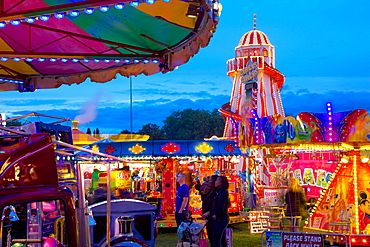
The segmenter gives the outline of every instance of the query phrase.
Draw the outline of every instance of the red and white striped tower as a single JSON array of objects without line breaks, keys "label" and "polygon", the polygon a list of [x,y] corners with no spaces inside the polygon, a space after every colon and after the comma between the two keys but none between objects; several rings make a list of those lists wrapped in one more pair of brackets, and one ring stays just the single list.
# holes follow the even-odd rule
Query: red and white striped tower
[{"label": "red and white striped tower", "polygon": [[[224,105],[220,111],[227,119],[224,134],[225,137],[235,137],[239,130],[235,130],[235,127],[239,128],[243,122],[247,122],[247,118],[251,118],[250,111],[255,108],[259,118],[278,114],[284,117],[284,111],[280,95],[281,90],[285,79],[282,73],[275,69],[275,52],[274,47],[270,42],[267,36],[262,32],[256,29],[256,14],[254,17],[254,29],[244,34],[235,50],[235,58],[228,60],[227,63],[228,70],[227,75],[233,78],[233,86],[230,103]],[[257,75],[252,79],[253,75]]]}]

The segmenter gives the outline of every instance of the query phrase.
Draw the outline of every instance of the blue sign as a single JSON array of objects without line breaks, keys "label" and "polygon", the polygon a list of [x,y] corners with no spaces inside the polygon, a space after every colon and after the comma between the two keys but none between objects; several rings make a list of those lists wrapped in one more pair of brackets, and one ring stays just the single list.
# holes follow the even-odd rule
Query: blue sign
[{"label": "blue sign", "polygon": [[282,236],[281,232],[269,231],[268,231],[264,233],[266,233],[266,246],[269,247],[282,247]]}]

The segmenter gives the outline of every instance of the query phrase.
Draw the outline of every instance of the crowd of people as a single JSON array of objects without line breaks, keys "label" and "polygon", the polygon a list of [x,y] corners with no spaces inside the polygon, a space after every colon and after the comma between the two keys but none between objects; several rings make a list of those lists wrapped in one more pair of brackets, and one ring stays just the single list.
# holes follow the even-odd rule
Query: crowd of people
[{"label": "crowd of people", "polygon": [[[230,203],[228,190],[229,186],[228,179],[224,176],[213,175],[213,176],[205,178],[202,184],[198,183],[195,187],[201,196],[202,204],[202,217],[208,221],[206,226],[208,237],[212,247],[225,247],[227,246],[225,233],[229,220],[228,208]],[[185,220],[189,204],[190,189],[186,182],[186,174],[179,173],[177,177],[177,181],[179,184],[176,195],[176,207],[175,218],[178,227]]]}]

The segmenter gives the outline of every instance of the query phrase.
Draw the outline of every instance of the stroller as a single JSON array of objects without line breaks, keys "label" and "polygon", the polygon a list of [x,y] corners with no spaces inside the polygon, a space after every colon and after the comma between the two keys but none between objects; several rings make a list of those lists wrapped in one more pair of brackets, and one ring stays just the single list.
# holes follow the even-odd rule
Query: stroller
[{"label": "stroller", "polygon": [[205,236],[204,229],[207,223],[207,221],[204,223],[197,222],[193,222],[193,220],[189,221],[186,221],[182,222],[178,228],[178,232],[177,230],[179,240],[177,244],[177,247],[197,247],[201,246],[199,245],[200,239],[205,240],[206,242]]}]

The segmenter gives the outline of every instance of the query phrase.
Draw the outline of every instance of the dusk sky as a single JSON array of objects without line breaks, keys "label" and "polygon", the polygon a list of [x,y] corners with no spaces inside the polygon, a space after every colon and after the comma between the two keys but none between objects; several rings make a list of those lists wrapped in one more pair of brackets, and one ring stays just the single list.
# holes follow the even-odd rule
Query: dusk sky
[{"label": "dusk sky", "polygon": [[[345,0],[329,1],[306,1],[270,0],[260,1],[238,0],[219,0],[223,5],[223,10],[217,30],[208,47],[202,49],[187,63],[170,73],[133,77],[133,130],[137,132],[144,124],[151,123],[162,125],[162,121],[175,110],[182,110],[187,108],[212,110],[220,107],[229,101],[232,86],[232,82],[226,74],[226,61],[234,56],[234,50],[243,34],[253,29],[253,14],[257,13],[257,29],[265,33],[275,47],[276,57],[276,68],[287,77],[282,92],[282,97],[285,113],[295,116],[300,112],[326,112],[325,103],[331,101],[335,112],[359,109],[370,110],[370,32],[369,1],[361,0],[351,4]],[[79,85],[63,86],[57,89],[49,89],[39,90],[33,93],[1,92],[0,112],[4,112],[10,117],[36,112],[43,114],[74,119],[85,106],[96,110],[96,119],[80,126],[80,130],[86,131],[87,127],[100,129],[100,133],[114,134],[130,128],[129,112],[129,78],[119,77],[107,83],[100,84],[87,81]]]}]

